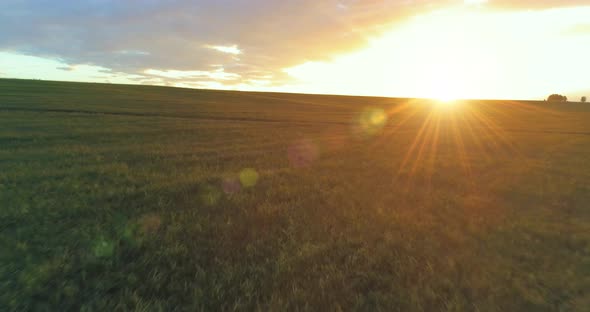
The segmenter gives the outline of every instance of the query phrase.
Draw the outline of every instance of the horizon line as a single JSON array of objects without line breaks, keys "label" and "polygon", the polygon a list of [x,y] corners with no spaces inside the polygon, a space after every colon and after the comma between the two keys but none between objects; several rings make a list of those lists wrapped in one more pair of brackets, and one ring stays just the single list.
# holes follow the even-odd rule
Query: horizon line
[{"label": "horizon line", "polygon": [[[439,99],[422,97],[403,97],[395,96],[373,95],[365,95],[322,93],[315,93],[280,91],[264,91],[250,90],[228,89],[217,89],[197,88],[176,86],[153,84],[114,83],[110,82],[75,81],[69,80],[57,80],[34,78],[24,78],[0,77],[0,80],[10,80],[41,81],[45,82],[68,83],[93,84],[131,86],[156,87],[180,89],[186,90],[207,91],[232,92],[253,93],[278,94],[306,95],[327,96],[355,97],[374,98],[397,99],[437,101]],[[546,100],[545,98],[539,100],[531,99],[507,99],[498,98],[494,99],[486,98],[458,98],[451,101],[517,101],[542,102]],[[578,102],[569,100],[569,102]]]}]

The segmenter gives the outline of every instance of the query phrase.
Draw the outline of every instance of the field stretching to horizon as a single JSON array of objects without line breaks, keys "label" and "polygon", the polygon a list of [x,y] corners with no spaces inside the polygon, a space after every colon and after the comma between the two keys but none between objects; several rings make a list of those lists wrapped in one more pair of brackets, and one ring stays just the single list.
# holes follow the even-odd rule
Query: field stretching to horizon
[{"label": "field stretching to horizon", "polygon": [[511,101],[460,101],[445,103],[427,100],[198,90],[162,87],[2,79],[0,83],[0,311],[186,311],[249,310],[272,311],[296,310],[427,311],[587,311],[590,306],[590,104]]}]

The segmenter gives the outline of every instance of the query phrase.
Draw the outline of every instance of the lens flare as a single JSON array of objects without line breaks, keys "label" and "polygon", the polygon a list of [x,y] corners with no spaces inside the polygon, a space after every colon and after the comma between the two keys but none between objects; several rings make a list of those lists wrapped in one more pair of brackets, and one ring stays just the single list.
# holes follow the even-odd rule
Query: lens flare
[{"label": "lens flare", "polygon": [[246,188],[255,186],[256,185],[259,178],[259,174],[258,173],[255,169],[251,168],[246,168],[241,171],[239,175],[239,179],[243,187],[247,187]]},{"label": "lens flare", "polygon": [[233,194],[237,193],[241,190],[241,186],[240,181],[236,178],[231,177],[233,178],[225,178],[222,182],[222,190],[227,194]]},{"label": "lens flare", "polygon": [[379,108],[368,108],[363,111],[360,115],[357,121],[354,126],[353,131],[357,136],[366,137],[373,136],[377,134],[381,131],[385,124],[387,120],[387,115],[383,109]]},{"label": "lens flare", "polygon": [[319,157],[319,148],[317,144],[313,141],[308,139],[303,139],[296,142],[288,148],[288,158],[291,165],[296,168],[303,168],[311,166],[314,161]]}]

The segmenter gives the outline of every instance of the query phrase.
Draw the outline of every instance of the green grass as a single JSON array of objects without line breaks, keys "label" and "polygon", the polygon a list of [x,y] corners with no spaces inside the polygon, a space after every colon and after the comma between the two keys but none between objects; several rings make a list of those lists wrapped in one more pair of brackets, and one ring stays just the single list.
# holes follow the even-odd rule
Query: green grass
[{"label": "green grass", "polygon": [[502,101],[466,101],[453,108],[440,108],[429,101],[377,98],[211,91],[156,87],[13,80],[0,80],[0,311],[55,311],[336,310],[424,311],[586,311],[590,305],[590,105]]}]

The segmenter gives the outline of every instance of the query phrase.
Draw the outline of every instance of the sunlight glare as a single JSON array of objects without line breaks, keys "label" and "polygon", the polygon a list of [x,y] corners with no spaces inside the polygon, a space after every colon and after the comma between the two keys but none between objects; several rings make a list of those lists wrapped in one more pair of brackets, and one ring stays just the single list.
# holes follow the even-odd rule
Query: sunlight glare
[{"label": "sunlight glare", "polygon": [[443,96],[436,98],[436,101],[440,104],[445,105],[443,106],[448,106],[454,103],[457,99],[451,96]]},{"label": "sunlight glare", "polygon": [[[416,16],[377,37],[369,38],[367,47],[356,52],[339,56],[329,61],[309,61],[283,71],[300,82],[299,88],[315,93],[375,95],[417,98],[432,98],[448,100],[453,98],[468,99],[486,98],[491,99],[527,98],[544,97],[547,90],[583,90],[588,87],[582,76],[590,67],[590,63],[582,61],[590,50],[589,37],[579,34],[584,30],[577,25],[582,25],[589,11],[590,7],[580,7],[533,11],[504,12],[487,9],[481,1],[465,1],[461,7],[451,7]],[[557,59],[561,62],[546,63],[546,59]],[[564,46],[576,48],[564,50]]]}]

